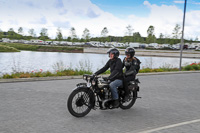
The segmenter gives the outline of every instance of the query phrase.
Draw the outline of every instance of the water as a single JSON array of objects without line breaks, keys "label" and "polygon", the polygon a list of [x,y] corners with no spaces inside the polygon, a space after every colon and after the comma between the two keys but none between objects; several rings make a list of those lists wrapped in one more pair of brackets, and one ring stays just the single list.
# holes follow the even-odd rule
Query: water
[{"label": "water", "polygon": [[[73,67],[71,68],[79,68],[82,66],[91,67],[91,70],[94,72],[98,69],[104,66],[104,65],[107,61],[109,59],[107,54],[102,54],[80,53],[70,53],[48,52],[40,52],[24,51],[20,51],[22,52],[10,53],[0,53],[0,74],[10,73],[14,71],[25,71],[23,72],[40,71],[41,68],[44,71],[56,71],[57,68],[53,67],[57,63],[62,63],[65,68]],[[178,67],[179,67],[179,58],[154,57],[138,57],[142,63],[141,68],[149,67],[152,68],[158,68],[163,66]],[[189,59],[183,58],[183,65],[189,64],[195,62],[200,62],[200,59]],[[125,55],[123,55],[119,57],[123,60],[124,56]]]}]

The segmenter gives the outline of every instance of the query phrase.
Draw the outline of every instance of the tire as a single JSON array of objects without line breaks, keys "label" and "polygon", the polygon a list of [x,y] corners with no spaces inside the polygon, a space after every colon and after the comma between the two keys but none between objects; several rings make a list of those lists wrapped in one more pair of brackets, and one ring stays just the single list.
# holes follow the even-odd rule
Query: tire
[{"label": "tire", "polygon": [[121,100],[119,107],[122,109],[127,110],[125,109],[130,109],[134,104],[137,98],[137,91],[131,91],[131,96],[130,94],[131,98],[128,102],[124,102]]},{"label": "tire", "polygon": [[[88,114],[91,110],[91,95],[90,91],[86,88],[78,88],[72,92],[69,97],[67,103],[68,110],[70,113],[72,115],[76,117],[83,117]],[[85,108],[85,109],[83,108],[84,106]],[[81,110],[83,109],[84,111]],[[80,112],[77,111],[79,110]]]}]

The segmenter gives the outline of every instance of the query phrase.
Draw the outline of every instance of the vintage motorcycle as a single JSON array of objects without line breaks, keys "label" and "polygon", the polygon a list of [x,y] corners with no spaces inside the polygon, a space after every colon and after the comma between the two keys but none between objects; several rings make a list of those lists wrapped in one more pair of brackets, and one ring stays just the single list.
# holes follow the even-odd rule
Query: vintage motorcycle
[{"label": "vintage motorcycle", "polygon": [[[69,96],[68,99],[67,104],[68,110],[71,114],[72,115],[76,117],[83,117],[88,114],[91,110],[91,109],[95,109],[94,110],[98,108],[102,110],[113,109],[112,104],[113,100],[112,102],[111,92],[109,88],[109,81],[106,81],[105,78],[99,76],[89,75],[83,75],[83,79],[86,80],[86,83],[80,83],[76,85],[76,87]],[[130,92],[129,97],[130,98],[126,101],[124,100],[125,94],[123,87],[123,86],[118,87],[119,100],[120,104],[119,107],[122,109],[130,109],[134,104],[137,98],[139,98],[137,92],[138,94],[139,88],[138,83],[140,83],[138,79],[134,80],[136,81],[130,81],[128,87]]]}]

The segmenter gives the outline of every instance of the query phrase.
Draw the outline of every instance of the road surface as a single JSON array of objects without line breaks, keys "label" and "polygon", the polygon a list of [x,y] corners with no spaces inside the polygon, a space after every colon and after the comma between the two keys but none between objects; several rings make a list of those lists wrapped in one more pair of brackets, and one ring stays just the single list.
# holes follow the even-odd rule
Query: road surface
[{"label": "road surface", "polygon": [[66,105],[68,96],[74,87],[76,83],[83,82],[83,79],[65,80],[41,81],[33,82],[4,83],[0,83],[0,133],[76,133],[151,133],[200,133],[200,73],[192,73],[190,74],[179,74],[161,75],[141,76],[137,77],[141,80],[139,96],[143,99],[138,99],[133,107],[128,110],[123,110],[119,109],[103,111],[101,110],[91,111],[86,117],[80,118],[76,118],[69,114]]}]

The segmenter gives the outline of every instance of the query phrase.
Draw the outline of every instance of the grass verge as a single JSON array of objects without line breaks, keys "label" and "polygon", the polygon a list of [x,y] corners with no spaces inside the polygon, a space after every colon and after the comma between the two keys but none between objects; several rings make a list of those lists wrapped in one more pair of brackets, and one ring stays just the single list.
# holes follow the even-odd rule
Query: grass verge
[{"label": "grass verge", "polygon": [[19,50],[35,51],[51,52],[70,52],[77,53],[81,53],[83,52],[83,48],[75,47],[59,46],[53,46],[37,45],[26,44],[18,43],[0,43],[0,45],[5,46],[12,47]]},{"label": "grass verge", "polygon": [[[90,70],[86,70],[82,69],[82,70],[67,68],[69,69],[58,70],[55,72],[51,72],[49,71],[43,72],[41,68],[40,71],[36,72],[32,71],[33,72],[17,72],[10,74],[3,74],[2,78],[1,76],[0,78],[6,79],[19,78],[26,78],[39,77],[43,77],[60,76],[71,76],[87,74],[92,74],[92,71]],[[173,68],[163,67],[161,68],[152,69],[148,68],[144,68],[139,71],[139,73],[144,73],[161,72],[166,72],[179,71],[179,69],[177,68]],[[182,67],[182,71],[191,71],[200,70],[200,63],[193,63],[186,66]],[[110,74],[110,70],[109,70],[102,74]]]},{"label": "grass verge", "polygon": [[0,52],[20,52],[18,49],[11,47],[3,45],[0,45]]}]

